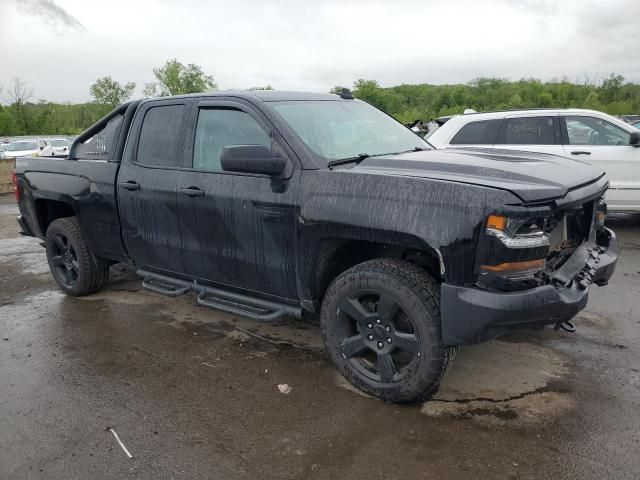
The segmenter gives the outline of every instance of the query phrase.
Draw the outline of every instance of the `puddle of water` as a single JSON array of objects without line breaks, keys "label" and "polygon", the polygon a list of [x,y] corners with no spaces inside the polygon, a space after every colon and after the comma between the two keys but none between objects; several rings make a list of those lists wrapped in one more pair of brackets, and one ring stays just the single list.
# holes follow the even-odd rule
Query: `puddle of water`
[{"label": "puddle of water", "polygon": [[119,285],[113,285],[95,294],[80,299],[90,301],[103,300],[120,304],[139,305],[144,305],[157,310],[164,322],[180,328],[189,325],[213,333],[223,333],[238,341],[245,340],[252,337],[267,344],[277,344],[297,346],[306,349],[319,350],[324,348],[319,327],[306,321],[286,320],[270,323],[259,322],[240,316],[230,314],[205,307],[198,306],[194,295],[190,293],[176,298],[165,297],[142,289],[139,279],[132,279]]},{"label": "puddle of water", "polygon": [[564,358],[551,349],[530,343],[517,343],[495,340],[484,344],[460,349],[454,365],[444,377],[439,391],[432,400],[423,404],[422,413],[436,417],[442,416],[468,418],[482,423],[499,424],[515,421],[519,424],[532,424],[562,415],[573,407],[573,401],[568,394],[554,390],[553,385],[557,385],[569,374],[569,369]]},{"label": "puddle of water", "polygon": [[[574,407],[573,401],[568,394],[554,390],[553,385],[558,384],[569,372],[565,360],[551,349],[532,344],[507,342],[495,340],[481,345],[460,349],[454,365],[443,377],[439,390],[433,399],[424,403],[420,412],[431,417],[468,419],[482,424],[503,426],[514,422],[518,425],[533,425],[562,415]],[[336,385],[364,397],[374,398],[358,390],[340,375],[336,374]]]},{"label": "puddle of water", "polygon": [[49,268],[46,257],[45,250],[40,245],[40,240],[32,237],[19,237],[15,238],[0,239],[0,264],[10,263],[19,264],[22,272],[36,275],[49,272]]}]

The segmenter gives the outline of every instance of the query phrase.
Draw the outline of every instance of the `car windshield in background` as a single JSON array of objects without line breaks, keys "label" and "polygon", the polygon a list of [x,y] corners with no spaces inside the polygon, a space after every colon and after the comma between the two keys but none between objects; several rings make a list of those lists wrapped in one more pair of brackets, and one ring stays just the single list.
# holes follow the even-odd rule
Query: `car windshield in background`
[{"label": "car windshield in background", "polygon": [[313,152],[328,161],[353,157],[363,154],[371,156],[403,152],[417,149],[431,149],[430,145],[408,129],[384,113],[365,103],[357,101],[292,101],[271,103],[274,108]]},{"label": "car windshield in background", "polygon": [[9,151],[18,151],[37,150],[38,146],[37,142],[33,141],[15,141],[17,142],[12,142],[6,150]]},{"label": "car windshield in background", "polygon": [[50,141],[50,142],[53,147],[67,147],[71,144],[66,140],[62,139],[54,139]]}]

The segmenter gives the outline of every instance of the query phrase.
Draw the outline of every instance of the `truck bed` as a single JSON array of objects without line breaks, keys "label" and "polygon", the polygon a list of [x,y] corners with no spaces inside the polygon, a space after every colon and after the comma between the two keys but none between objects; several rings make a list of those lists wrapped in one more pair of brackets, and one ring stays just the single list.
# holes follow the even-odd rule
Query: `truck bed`
[{"label": "truck bed", "polygon": [[115,192],[118,164],[114,162],[86,160],[74,160],[55,158],[23,157],[16,160],[16,170],[19,182],[23,182],[19,205],[24,234],[44,238],[48,220],[56,210],[72,207],[92,248],[95,252],[103,257],[119,261],[127,258],[121,240]]}]

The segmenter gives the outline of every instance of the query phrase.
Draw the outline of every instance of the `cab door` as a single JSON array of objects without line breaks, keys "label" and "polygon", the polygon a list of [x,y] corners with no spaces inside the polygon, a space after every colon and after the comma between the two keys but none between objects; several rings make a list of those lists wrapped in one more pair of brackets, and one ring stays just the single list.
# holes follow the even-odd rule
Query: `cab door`
[{"label": "cab door", "polygon": [[176,202],[176,184],[179,172],[185,165],[185,130],[188,126],[188,111],[190,100],[176,99],[172,100],[148,102],[141,106],[132,125],[129,140],[119,173],[117,184],[118,202],[123,241],[128,254],[140,268],[175,274],[185,274],[185,267],[182,261],[180,236],[181,224]]},{"label": "cab door", "polygon": [[609,209],[628,210],[640,210],[640,148],[629,145],[630,137],[630,131],[605,119],[591,115],[571,115],[562,116],[563,135],[567,157],[583,161],[598,167],[605,171],[610,182],[610,188],[605,195]]},{"label": "cab door", "polygon": [[[251,104],[237,99],[218,99],[200,101],[194,108],[195,133],[189,140],[188,167],[179,174],[177,189],[177,213],[180,219],[180,242],[184,265],[189,276],[211,283],[284,298],[297,298],[295,253],[297,220],[299,215],[299,188],[300,170],[297,158],[262,113]],[[266,175],[222,171],[220,157],[223,147],[234,145],[262,145],[271,149],[275,156],[288,157],[293,169],[291,176],[285,180],[272,178]]]}]

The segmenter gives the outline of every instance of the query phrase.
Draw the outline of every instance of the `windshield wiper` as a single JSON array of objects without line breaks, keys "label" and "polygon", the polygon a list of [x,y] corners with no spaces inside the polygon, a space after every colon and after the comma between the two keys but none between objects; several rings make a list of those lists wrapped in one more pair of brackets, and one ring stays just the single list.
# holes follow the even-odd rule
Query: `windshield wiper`
[{"label": "windshield wiper", "polygon": [[385,156],[390,155],[397,155],[403,153],[416,152],[426,150],[425,148],[416,146],[412,149],[404,151],[398,152],[387,153],[373,154],[361,153],[356,156],[340,159],[332,160],[327,163],[328,168],[331,169],[336,166],[338,166],[353,163],[358,164],[362,161],[368,158],[375,157]]},{"label": "windshield wiper", "polygon": [[366,153],[362,153],[353,157],[349,157],[341,159],[332,160],[327,163],[328,168],[331,169],[336,166],[338,166],[353,163],[357,164],[366,159],[372,156]]},{"label": "windshield wiper", "polygon": [[389,155],[395,155],[404,153],[417,152],[426,150],[425,148],[416,146],[417,147],[412,148],[412,149],[399,152],[395,152],[392,154]]}]

